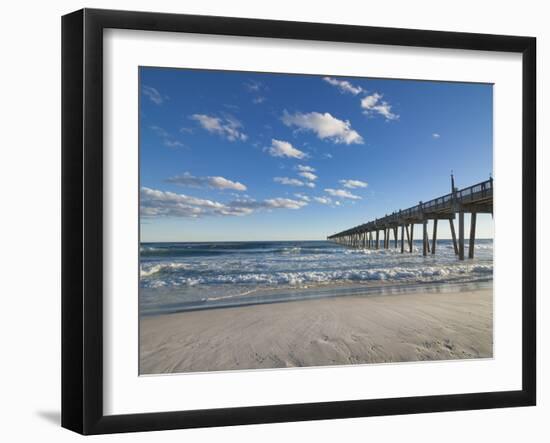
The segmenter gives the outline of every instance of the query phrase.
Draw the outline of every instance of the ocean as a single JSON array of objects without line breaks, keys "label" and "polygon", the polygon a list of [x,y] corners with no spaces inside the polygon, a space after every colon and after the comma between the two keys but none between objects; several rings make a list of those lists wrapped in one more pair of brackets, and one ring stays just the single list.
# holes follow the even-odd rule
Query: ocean
[{"label": "ocean", "polygon": [[399,248],[373,250],[349,248],[325,241],[279,241],[176,243],[142,243],[140,249],[140,315],[150,315],[191,310],[312,298],[361,294],[398,293],[402,291],[451,288],[462,287],[472,288],[491,284],[493,276],[493,240],[476,238],[475,259],[460,261],[456,258],[451,240],[438,240],[435,255],[422,256],[422,241],[413,242],[413,252],[401,253]]}]

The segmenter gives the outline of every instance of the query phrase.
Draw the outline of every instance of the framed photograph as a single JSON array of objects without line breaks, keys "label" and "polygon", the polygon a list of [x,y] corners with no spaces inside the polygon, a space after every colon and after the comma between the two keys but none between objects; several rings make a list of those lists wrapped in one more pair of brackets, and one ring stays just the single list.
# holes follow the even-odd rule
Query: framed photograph
[{"label": "framed photograph", "polygon": [[93,434],[536,405],[536,289],[535,38],[233,18],[84,9],[62,17],[62,158],[63,162],[62,426],[83,434]]}]

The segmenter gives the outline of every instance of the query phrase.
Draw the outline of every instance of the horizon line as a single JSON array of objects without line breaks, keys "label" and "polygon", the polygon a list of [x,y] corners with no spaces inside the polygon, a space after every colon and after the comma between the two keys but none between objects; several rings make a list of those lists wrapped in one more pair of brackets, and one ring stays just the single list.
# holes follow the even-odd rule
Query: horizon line
[{"label": "horizon line", "polygon": [[[332,242],[326,239],[302,239],[274,240],[269,240],[264,239],[260,240],[172,240],[150,241],[142,241],[140,240],[139,244],[146,243],[212,243],[222,243],[239,242],[243,243],[262,242],[298,242],[317,241],[321,241],[338,244],[336,242]],[[494,237],[489,237],[477,238],[476,236],[476,240],[494,240]],[[452,240],[452,238],[438,238],[436,241]],[[418,241],[422,241],[422,239],[413,239],[414,242]],[[465,241],[470,239],[469,237],[465,237]],[[395,241],[392,238],[391,242]],[[399,238],[398,242],[402,241]]]}]

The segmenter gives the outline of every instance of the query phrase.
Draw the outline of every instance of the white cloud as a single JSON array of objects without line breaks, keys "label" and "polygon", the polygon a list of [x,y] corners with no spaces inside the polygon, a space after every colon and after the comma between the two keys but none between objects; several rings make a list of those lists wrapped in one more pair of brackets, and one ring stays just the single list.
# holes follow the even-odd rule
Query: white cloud
[{"label": "white cloud", "polygon": [[299,209],[307,205],[307,202],[286,198],[273,198],[260,201],[252,199],[238,199],[228,203],[228,207],[234,208],[238,211],[247,210],[251,211],[260,210],[283,209]]},{"label": "white cloud", "polygon": [[439,133],[432,133],[432,137],[435,139],[439,139],[441,137]]},{"label": "white cloud", "polygon": [[252,212],[249,208],[232,208],[221,203],[210,200],[197,198],[183,194],[179,194],[151,189],[146,187],[141,187],[140,206],[141,215],[148,217],[154,217],[165,216],[174,217],[195,218],[208,215],[245,215]]},{"label": "white cloud", "polygon": [[214,117],[209,116],[204,114],[193,114],[190,118],[199,122],[203,128],[210,132],[223,132],[222,124],[220,118]]},{"label": "white cloud", "polygon": [[366,188],[368,185],[368,183],[362,181],[350,179],[344,179],[339,181],[343,186],[350,189],[359,188]]},{"label": "white cloud", "polygon": [[223,118],[201,114],[193,114],[190,118],[198,122],[208,132],[217,134],[230,141],[237,141],[235,140],[245,141],[249,138],[247,135],[240,131],[242,124],[237,119],[232,116],[228,115]]},{"label": "white cloud", "polygon": [[324,153],[322,156],[323,158],[328,159],[332,159],[333,157],[333,155],[329,153]]},{"label": "white cloud", "polygon": [[311,200],[310,197],[304,194],[298,193],[296,193],[293,195],[301,200],[308,202]]},{"label": "white cloud", "polygon": [[200,188],[207,187],[215,189],[224,190],[246,191],[247,187],[242,183],[230,180],[220,176],[214,176],[196,177],[187,172],[182,175],[172,177],[166,180],[167,182],[185,186],[196,187]]},{"label": "white cloud", "polygon": [[312,181],[317,180],[318,176],[311,172],[304,171],[297,174],[306,179]]},{"label": "white cloud", "polygon": [[305,158],[307,155],[303,152],[293,147],[291,143],[282,140],[272,139],[271,146],[266,148],[270,155],[276,157],[285,157],[301,159]]},{"label": "white cloud", "polygon": [[334,117],[328,112],[322,114],[317,112],[288,114],[285,110],[282,119],[285,125],[290,127],[294,126],[301,130],[308,130],[314,132],[318,138],[331,140],[336,143],[353,144],[363,144],[363,139],[356,131],[351,128],[351,122],[340,120]]},{"label": "white cloud", "polygon": [[304,182],[300,180],[292,178],[284,177],[274,177],[273,181],[284,185],[297,186],[304,186]]},{"label": "white cloud", "polygon": [[303,186],[312,188],[315,187],[315,184],[310,182],[305,182],[301,180],[293,178],[283,177],[275,177],[273,180],[278,183],[285,185],[294,186],[298,186],[302,187]]},{"label": "white cloud", "polygon": [[175,148],[184,147],[185,145],[179,141],[177,140],[169,133],[164,129],[158,126],[154,125],[149,127],[153,131],[161,138],[164,145],[171,148]]},{"label": "white cloud", "polygon": [[239,191],[244,191],[248,188],[241,183],[232,181],[220,176],[214,176],[212,177],[208,177],[209,183],[210,181],[210,186],[219,189],[231,189]]},{"label": "white cloud", "polygon": [[261,82],[253,80],[251,80],[244,83],[245,88],[251,93],[256,96],[251,100],[255,104],[260,104],[266,101],[266,97],[261,94],[269,89]]},{"label": "white cloud", "polygon": [[278,208],[295,209],[299,209],[308,204],[304,201],[299,201],[291,199],[285,198],[277,198],[273,199],[268,199],[264,201],[267,208]]},{"label": "white cloud", "polygon": [[343,93],[350,93],[356,95],[365,91],[360,86],[356,86],[352,85],[349,81],[341,80],[336,79],[331,77],[324,77],[323,80],[332,85],[336,87]]},{"label": "white cloud", "polygon": [[244,83],[244,85],[248,91],[253,92],[258,92],[263,89],[267,89],[262,82],[257,81],[253,80],[251,80]]},{"label": "white cloud", "polygon": [[[394,120],[399,118],[399,115],[392,112],[392,106],[386,101],[382,100],[383,96],[382,94],[375,92],[373,94],[367,95],[361,99],[361,105],[366,115],[378,114],[382,116],[387,120]],[[331,77],[324,77],[323,80],[339,89],[343,93],[350,93],[354,95],[363,94],[367,94],[367,91],[359,86],[355,86],[348,81],[336,79]]]},{"label": "white cloud", "polygon": [[163,142],[165,146],[172,148],[184,147],[185,145],[182,143],[176,140],[164,139]]},{"label": "white cloud", "polygon": [[160,137],[165,138],[170,137],[170,135],[167,131],[160,127],[156,125],[153,125],[149,128],[153,131]]},{"label": "white cloud", "polygon": [[361,100],[361,107],[368,110],[373,108],[379,101],[382,97],[382,95],[376,92],[372,94],[365,97]]},{"label": "white cloud", "polygon": [[314,200],[319,203],[329,205],[327,204],[332,204],[332,200],[328,197],[314,197]]},{"label": "white cloud", "polygon": [[157,89],[149,86],[144,85],[142,89],[143,94],[147,96],[151,101],[157,105],[159,105],[163,103],[165,98]]},{"label": "white cloud", "polygon": [[326,192],[333,197],[339,198],[343,198],[355,200],[361,199],[361,197],[353,194],[350,192],[346,190],[342,189],[334,189],[328,188],[324,190]]},{"label": "white cloud", "polygon": [[305,165],[298,165],[297,164],[296,169],[302,172],[315,172],[315,170],[313,167]]},{"label": "white cloud", "polygon": [[258,201],[250,199],[240,200],[235,200],[228,203],[222,203],[210,200],[198,198],[182,194],[157,190],[142,186],[140,194],[140,211],[142,216],[147,217],[169,217],[196,218],[208,216],[243,216],[248,215],[258,210],[287,209],[299,209],[307,205],[306,201],[283,198],[275,198]]},{"label": "white cloud", "polygon": [[399,116],[391,111],[392,106],[387,102],[382,100],[382,95],[376,92],[365,97],[361,101],[361,106],[363,109],[364,114],[369,115],[375,114],[379,114],[383,116],[386,120],[394,120],[399,118]]}]

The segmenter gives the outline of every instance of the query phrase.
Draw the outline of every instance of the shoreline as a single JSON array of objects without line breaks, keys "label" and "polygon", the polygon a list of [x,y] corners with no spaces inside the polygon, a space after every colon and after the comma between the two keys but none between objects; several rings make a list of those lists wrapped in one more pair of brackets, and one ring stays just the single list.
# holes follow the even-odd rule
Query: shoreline
[{"label": "shoreline", "polygon": [[[313,284],[297,287],[279,287],[275,288],[269,287],[252,289],[246,294],[238,294],[201,301],[171,304],[144,312],[140,311],[140,317],[150,317],[205,310],[234,308],[258,305],[312,300],[328,298],[353,296],[374,297],[384,295],[396,295],[405,293],[432,292],[438,293],[455,291],[460,292],[488,288],[492,288],[493,278],[470,281],[450,281],[418,282],[381,280],[356,283],[346,282]],[[140,288],[140,291],[150,291],[151,289]]]},{"label": "shoreline", "polygon": [[151,374],[335,365],[482,358],[490,358],[493,354],[492,326],[493,316],[492,282],[484,288],[472,289],[464,286],[443,291],[425,290],[376,295],[362,294],[327,297],[197,310],[151,316],[140,317],[140,375]]}]

